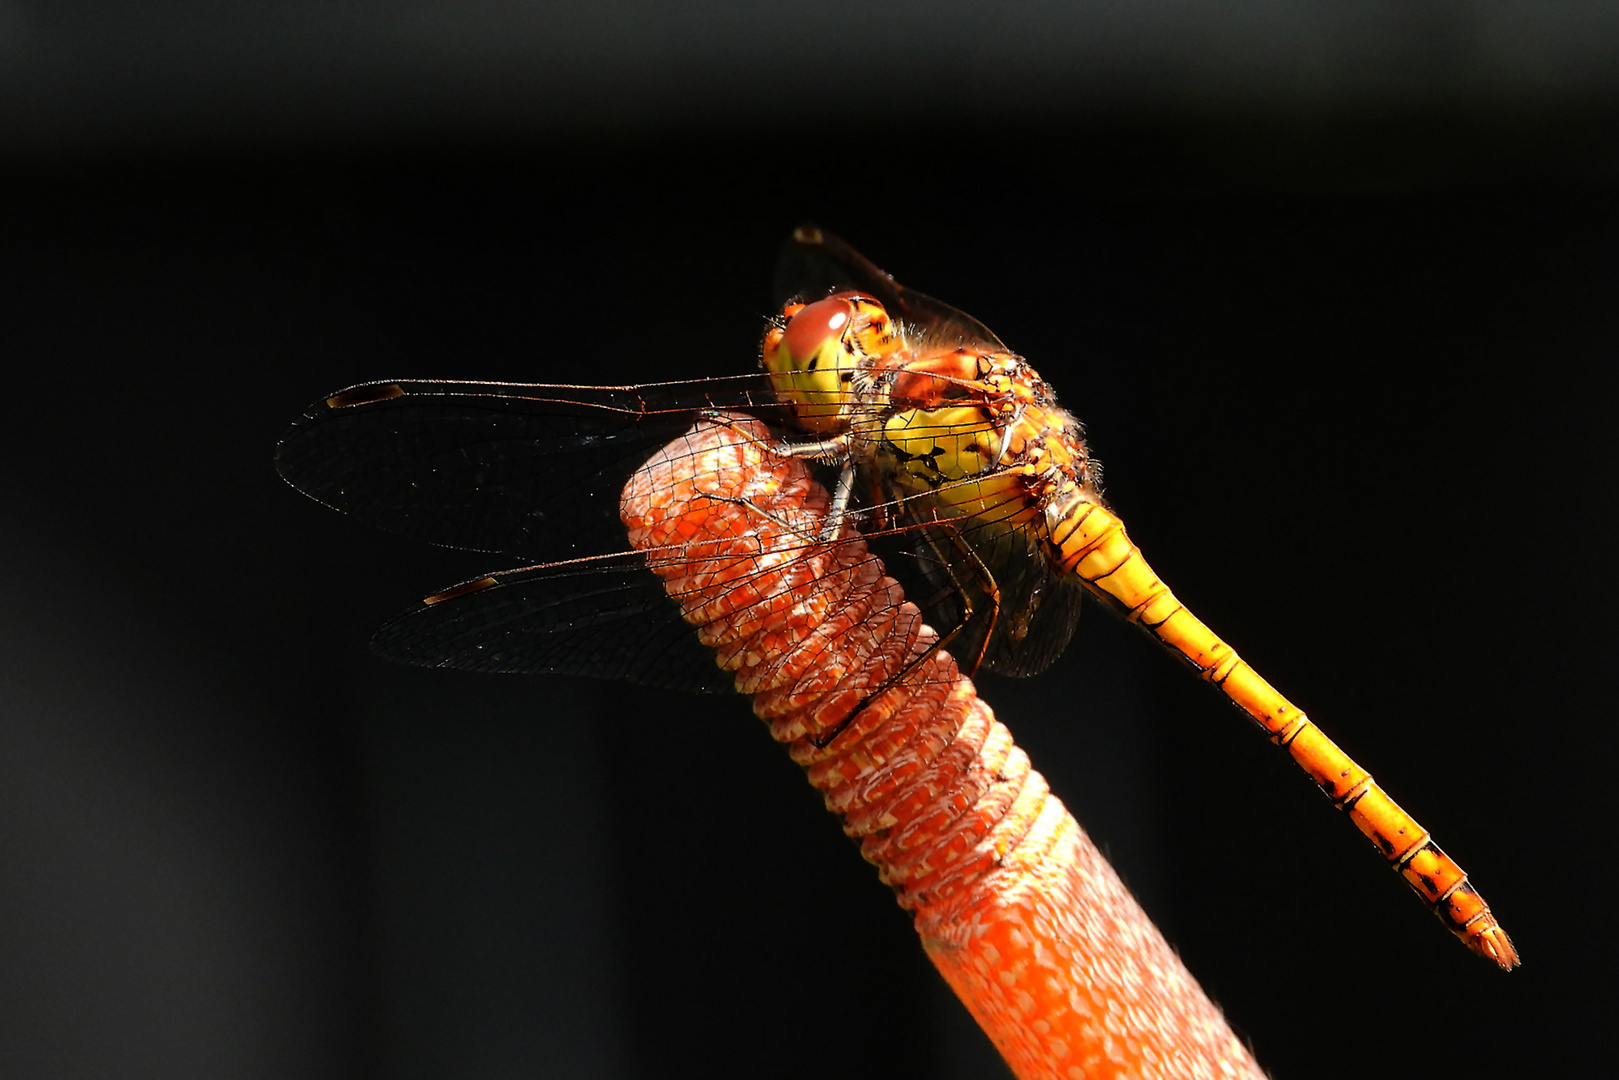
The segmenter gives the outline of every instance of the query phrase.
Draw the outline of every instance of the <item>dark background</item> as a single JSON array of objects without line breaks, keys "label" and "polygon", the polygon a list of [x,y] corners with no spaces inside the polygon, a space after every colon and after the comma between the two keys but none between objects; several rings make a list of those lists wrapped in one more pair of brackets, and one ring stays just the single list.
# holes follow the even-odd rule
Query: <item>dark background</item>
[{"label": "dark background", "polygon": [[1180,596],[1362,761],[1472,874],[1523,952],[1524,968],[1504,976],[1453,942],[1279,751],[1145,639],[1094,610],[1070,653],[1045,676],[981,689],[1277,1077],[1587,1075],[1611,1042],[1612,899],[1613,365],[1619,340],[1618,16],[1571,4],[1274,5],[1237,14],[1194,3],[1073,12],[938,5],[508,7],[326,4],[323,8],[13,3],[0,18],[0,334],[8,402],[0,432],[0,1074],[7,1076],[1000,1076],[993,1053],[932,972],[902,914],[744,704],[572,680],[477,678],[388,667],[364,652],[371,627],[423,593],[490,566],[490,559],[415,548],[302,500],[273,475],[272,445],[307,402],[363,378],[434,377],[611,383],[745,371],[753,363],[777,244],[802,219],[833,227],[904,280],[974,312],[1029,358],[1087,423],[1116,510]]}]

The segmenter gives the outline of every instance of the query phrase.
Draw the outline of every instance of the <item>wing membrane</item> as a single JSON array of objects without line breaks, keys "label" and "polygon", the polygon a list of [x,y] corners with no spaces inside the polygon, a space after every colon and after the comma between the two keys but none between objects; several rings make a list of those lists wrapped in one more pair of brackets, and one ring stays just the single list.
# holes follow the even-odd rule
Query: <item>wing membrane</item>
[{"label": "wing membrane", "polygon": [[928,295],[906,287],[838,237],[814,226],[803,226],[793,231],[779,255],[775,278],[776,299],[779,305],[793,299],[814,299],[841,289],[854,289],[874,296],[891,314],[932,340],[950,345],[978,345],[1005,351],[1006,347],[988,327],[974,317]]},{"label": "wing membrane", "polygon": [[716,667],[712,650],[700,644],[696,632],[637,553],[602,559],[500,572],[459,585],[425,600],[382,626],[371,641],[374,652],[395,662],[489,673],[564,674],[629,681],[685,691],[724,692],[731,688],[731,677]]},{"label": "wing membrane", "polygon": [[[617,513],[620,493],[633,472],[706,413],[742,410],[786,433],[794,426],[761,372],[736,377],[620,386],[400,380],[359,384],[312,404],[277,446],[276,466],[288,483],[324,504],[389,531],[440,546],[494,552],[545,565],[498,572],[435,595],[386,624],[372,642],[377,653],[400,662],[492,672],[549,672],[628,680],[686,690],[721,691],[730,685],[638,555],[624,553],[627,538]],[[1043,669],[1067,644],[1078,611],[1079,589],[1056,579],[1028,533],[1001,527],[994,512],[941,523],[921,497],[889,503],[891,567],[909,566],[931,621],[945,632],[972,612],[951,650],[982,658],[986,669],[1019,676]],[[870,294],[929,343],[1006,349],[990,330],[968,314],[902,285],[834,235],[803,227],[788,241],[777,269],[781,296],[811,297],[850,287]]]},{"label": "wing membrane", "polygon": [[617,514],[619,492],[628,478],[654,451],[688,429],[701,411],[742,408],[777,423],[782,418],[762,373],[732,378],[616,387],[405,380],[362,384],[313,403],[277,446],[276,467],[285,480],[312,498],[384,529],[441,546],[512,554],[535,562],[622,551],[626,544]]},{"label": "wing membrane", "polygon": [[1012,498],[975,516],[937,520],[923,498],[915,497],[888,504],[888,513],[899,521],[895,535],[909,546],[901,559],[891,545],[873,544],[886,553],[888,565],[936,629],[945,634],[957,628],[948,648],[964,663],[982,655],[981,670],[1021,678],[1042,672],[1067,648],[1077,624],[1086,590],[1076,579],[1056,573],[1040,538],[1024,527],[1009,526],[1003,519],[1023,508]]}]

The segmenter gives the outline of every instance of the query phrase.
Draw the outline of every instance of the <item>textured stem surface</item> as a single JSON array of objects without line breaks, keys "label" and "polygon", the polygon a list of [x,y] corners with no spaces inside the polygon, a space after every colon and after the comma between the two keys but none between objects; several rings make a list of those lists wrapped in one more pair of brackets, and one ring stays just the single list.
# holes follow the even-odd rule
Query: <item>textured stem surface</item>
[{"label": "textured stem surface", "polygon": [[708,420],[655,456],[625,487],[621,513],[632,537],[734,681],[794,757],[908,911],[930,958],[1020,1077],[1260,1077],[1259,1068],[1119,879],[964,677],[882,565],[859,540],[805,544],[820,535],[829,498],[800,461],[774,455],[770,430],[742,416]]}]

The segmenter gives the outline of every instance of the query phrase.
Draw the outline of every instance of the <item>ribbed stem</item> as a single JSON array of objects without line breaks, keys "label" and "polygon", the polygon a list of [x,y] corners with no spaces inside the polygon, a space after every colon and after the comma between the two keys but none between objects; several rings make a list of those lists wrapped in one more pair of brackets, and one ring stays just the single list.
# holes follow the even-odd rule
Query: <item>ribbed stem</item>
[{"label": "ribbed stem", "polygon": [[[931,959],[1020,1077],[1260,1077],[1258,1067],[1109,866],[945,652],[926,653],[936,638],[879,563],[858,541],[804,546],[819,534],[828,499],[799,462],[770,454],[770,432],[750,420],[705,422],[654,458],[628,485],[621,508],[633,540],[727,668],[818,789],[909,911]],[[816,738],[835,730],[838,736],[822,749]]]}]

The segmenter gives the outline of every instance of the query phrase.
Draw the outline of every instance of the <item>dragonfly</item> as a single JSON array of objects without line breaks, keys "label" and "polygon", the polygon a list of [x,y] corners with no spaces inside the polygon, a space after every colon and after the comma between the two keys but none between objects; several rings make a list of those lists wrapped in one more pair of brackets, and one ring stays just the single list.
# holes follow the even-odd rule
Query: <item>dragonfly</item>
[{"label": "dragonfly", "polygon": [[1516,949],[1464,872],[1374,780],[1180,602],[1146,562],[1104,500],[1081,426],[1033,369],[977,319],[900,283],[829,232],[805,226],[790,237],[776,273],[781,312],[766,325],[759,371],[742,375],[626,386],[387,380],[356,385],[314,402],[277,446],[276,467],[293,487],[338,510],[427,543],[533,560],[435,592],[379,629],[372,646],[384,657],[414,664],[492,672],[561,673],[630,680],[682,690],[722,691],[732,683],[638,552],[627,551],[618,500],[625,483],[654,453],[700,421],[739,415],[764,424],[772,453],[816,464],[832,484],[832,503],[823,525],[802,539],[806,551],[855,536],[880,546],[966,673],[1037,674],[1066,648],[1087,594],[1126,617],[1216,687],[1295,760],[1463,944],[1507,970],[1518,965]]}]

